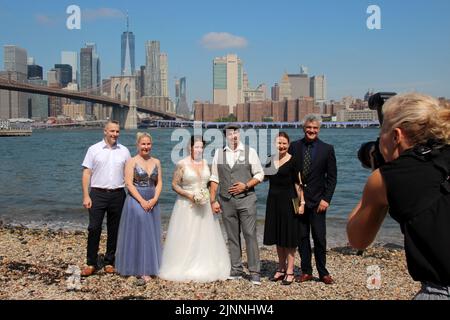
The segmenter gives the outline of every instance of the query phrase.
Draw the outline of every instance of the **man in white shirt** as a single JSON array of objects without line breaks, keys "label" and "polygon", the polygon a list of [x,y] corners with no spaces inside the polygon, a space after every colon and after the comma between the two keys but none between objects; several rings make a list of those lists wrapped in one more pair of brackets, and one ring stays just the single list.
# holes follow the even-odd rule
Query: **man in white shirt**
[{"label": "man in white shirt", "polygon": [[119,122],[111,120],[105,125],[104,132],[104,139],[89,148],[82,164],[83,168],[82,180],[83,202],[83,206],[89,210],[89,218],[87,252],[87,265],[81,272],[81,276],[91,276],[99,267],[97,263],[99,246],[102,229],[102,225],[105,213],[107,214],[107,246],[104,261],[105,266],[103,270],[107,273],[115,273],[114,265],[116,246],[120,218],[126,195],[125,191],[124,170],[127,160],[131,157],[128,148],[118,143],[118,139],[120,131]]},{"label": "man in white shirt", "polygon": [[245,239],[251,283],[260,285],[260,262],[256,228],[256,196],[254,187],[264,180],[264,173],[258,155],[254,149],[244,145],[240,140],[239,126],[231,124],[224,128],[224,132],[226,136],[227,144],[223,149],[217,149],[212,163],[210,182],[211,206],[214,213],[223,212],[223,222],[227,233],[230,252],[231,264],[230,279],[239,279],[244,275],[241,257],[242,253],[240,236],[241,228]]}]

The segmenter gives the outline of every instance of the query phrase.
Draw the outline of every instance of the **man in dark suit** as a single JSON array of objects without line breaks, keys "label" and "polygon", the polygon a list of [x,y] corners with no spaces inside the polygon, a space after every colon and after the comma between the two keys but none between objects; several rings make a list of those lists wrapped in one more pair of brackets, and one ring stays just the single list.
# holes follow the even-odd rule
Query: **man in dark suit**
[{"label": "man in dark suit", "polygon": [[312,234],[314,245],[314,254],[317,268],[320,280],[327,284],[332,284],[334,281],[326,268],[326,212],[330,204],[335,188],[337,180],[337,170],[335,153],[333,146],[325,143],[318,138],[321,124],[321,120],[320,116],[308,115],[304,119],[303,130],[305,134],[304,138],[292,143],[288,151],[296,158],[298,168],[301,173],[305,200],[305,211],[301,218],[301,237],[299,245],[299,252],[301,259],[301,264],[302,274],[296,281],[301,282],[313,280],[312,272],[311,257],[310,230]]}]

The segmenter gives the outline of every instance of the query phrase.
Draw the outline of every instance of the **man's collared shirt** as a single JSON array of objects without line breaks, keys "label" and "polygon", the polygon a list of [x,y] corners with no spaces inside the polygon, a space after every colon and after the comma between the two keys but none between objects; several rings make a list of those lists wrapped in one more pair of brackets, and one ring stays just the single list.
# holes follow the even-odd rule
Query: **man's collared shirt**
[{"label": "man's collared shirt", "polygon": [[90,186],[95,188],[112,189],[122,188],[125,186],[124,177],[124,171],[127,160],[131,158],[128,148],[118,143],[116,143],[111,149],[103,139],[89,148],[83,161],[82,166],[91,170],[92,174],[91,175]]},{"label": "man's collared shirt", "polygon": [[[225,151],[226,163],[232,168],[237,161],[241,157],[245,157],[245,145],[240,141],[237,147],[234,151],[228,145],[223,149],[217,149],[212,162],[211,173],[210,181],[214,182],[219,183],[219,178],[217,164],[218,166],[219,152]],[[249,157],[248,161],[251,166],[251,172],[253,177],[261,182],[264,180],[264,172],[260,161],[256,151],[253,148],[249,147]],[[248,181],[243,181],[241,182],[245,183]]]}]

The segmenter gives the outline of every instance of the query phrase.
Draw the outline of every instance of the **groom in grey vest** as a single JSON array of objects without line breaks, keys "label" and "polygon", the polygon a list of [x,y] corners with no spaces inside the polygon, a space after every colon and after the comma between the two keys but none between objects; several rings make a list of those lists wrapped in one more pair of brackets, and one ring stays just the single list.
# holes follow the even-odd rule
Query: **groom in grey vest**
[{"label": "groom in grey vest", "polygon": [[242,262],[241,229],[245,240],[250,280],[253,284],[260,285],[260,261],[256,227],[256,196],[254,187],[264,180],[264,173],[256,151],[252,148],[244,145],[240,140],[239,125],[230,124],[224,128],[227,144],[223,149],[217,149],[212,162],[210,183],[211,206],[214,213],[222,212],[223,222],[227,234],[231,260],[231,269],[229,279],[240,279],[244,274]]}]

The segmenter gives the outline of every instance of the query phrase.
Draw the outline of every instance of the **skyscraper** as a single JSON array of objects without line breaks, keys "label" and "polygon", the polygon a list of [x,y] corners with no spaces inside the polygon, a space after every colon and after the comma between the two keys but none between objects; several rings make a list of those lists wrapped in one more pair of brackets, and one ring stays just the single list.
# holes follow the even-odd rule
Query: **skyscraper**
[{"label": "skyscraper", "polygon": [[275,83],[273,87],[271,89],[271,97],[272,101],[279,101],[280,99],[280,88],[278,84],[279,83]]},{"label": "skyscraper", "polygon": [[28,79],[41,80],[43,79],[43,67],[35,64],[34,64],[26,66],[28,67],[28,71],[27,75]]},{"label": "skyscraper", "polygon": [[323,74],[319,76],[314,76],[310,78],[310,92],[311,90],[310,96],[314,98],[317,102],[322,102],[326,100],[327,100],[327,89],[326,78]]},{"label": "skyscraper", "polygon": [[169,97],[168,78],[168,58],[166,53],[161,53],[160,56],[160,68],[161,72],[160,76],[161,84],[161,95],[164,97]]},{"label": "skyscraper", "polygon": [[[96,51],[96,47],[95,43],[86,43],[86,48],[81,48],[80,57],[80,91],[88,91],[89,93],[100,94],[102,88],[100,66],[100,59]],[[94,115],[94,105],[91,103],[86,103],[86,115]]]},{"label": "skyscraper", "polygon": [[298,99],[304,97],[309,97],[310,95],[310,80],[307,74],[306,73],[302,73],[300,74],[288,74],[289,81],[291,85],[291,98],[294,99]]},{"label": "skyscraper", "polygon": [[93,49],[91,48],[81,48],[80,55],[80,87],[81,91],[83,91],[91,89],[93,85],[93,69],[92,71],[93,63]]},{"label": "skyscraper", "polygon": [[145,96],[161,96],[161,80],[160,57],[160,41],[146,41],[146,65],[145,90]]},{"label": "skyscraper", "polygon": [[[31,113],[30,117],[35,120],[43,120],[48,117],[49,107],[49,97],[45,95],[35,94],[30,94],[29,102],[31,109]],[[37,78],[29,79],[28,82],[35,85],[43,86],[47,86],[47,81]]]},{"label": "skyscraper", "polygon": [[65,51],[61,52],[61,64],[67,64],[71,66],[72,68],[72,79],[71,81],[78,84],[80,76],[79,74],[78,65],[78,56],[77,52],[76,52]]},{"label": "skyscraper", "polygon": [[96,45],[95,43],[86,43],[86,47],[88,48],[92,48],[92,87],[94,92],[100,92],[101,83],[100,60],[99,55],[98,57]]},{"label": "skyscraper", "polygon": [[182,77],[182,78],[176,80],[175,88],[176,98],[176,114],[181,115],[188,117],[189,117],[190,113],[189,107],[187,102],[186,85],[186,77]]},{"label": "skyscraper", "polygon": [[133,32],[129,31],[129,18],[127,13],[127,31],[123,32],[121,38],[121,75],[125,75],[129,76],[134,74],[135,70],[135,37]]},{"label": "skyscraper", "polygon": [[61,70],[60,76],[60,82],[63,88],[67,86],[72,80],[72,69],[71,65],[67,64],[55,64],[55,69],[57,69]]},{"label": "skyscraper", "polygon": [[145,66],[141,66],[140,68],[139,77],[140,95],[141,97],[145,95],[145,68],[146,68]]},{"label": "skyscraper", "polygon": [[101,78],[100,59],[96,51],[96,47],[95,43],[86,43],[86,47],[81,49],[80,56],[80,67],[81,71],[80,78],[80,86],[81,90],[88,90],[91,92],[100,92],[101,82]]},{"label": "skyscraper", "polygon": [[[28,75],[27,54],[26,50],[14,45],[4,45],[4,72],[0,72],[0,77],[20,82],[27,82]],[[29,113],[28,102],[29,94],[21,92],[14,91],[0,90],[0,119],[21,118],[27,118],[31,115]]]},{"label": "skyscraper", "polygon": [[231,114],[233,110],[233,107],[239,103],[244,103],[243,88],[243,66],[242,61],[238,58],[236,54],[229,54],[224,57],[218,57],[213,60],[213,98],[214,104],[228,105]]},{"label": "skyscraper", "polygon": [[287,73],[284,73],[284,74],[281,80],[279,90],[279,100],[290,100],[292,99],[291,90],[291,84]]},{"label": "skyscraper", "polygon": [[27,51],[21,48],[14,45],[4,45],[4,71],[18,72],[27,75],[28,70],[27,69],[28,62],[27,55]]}]

